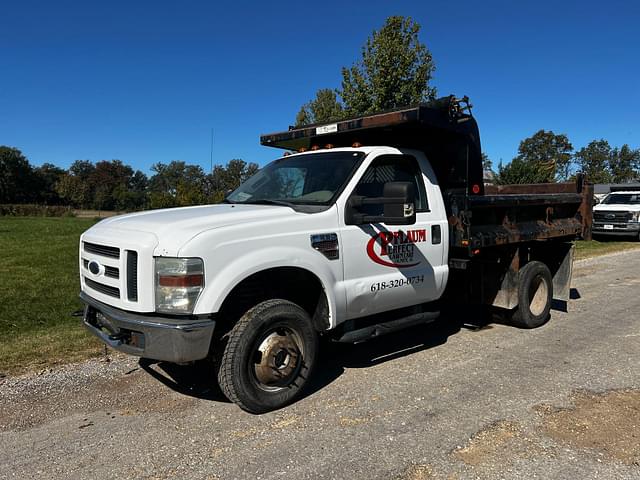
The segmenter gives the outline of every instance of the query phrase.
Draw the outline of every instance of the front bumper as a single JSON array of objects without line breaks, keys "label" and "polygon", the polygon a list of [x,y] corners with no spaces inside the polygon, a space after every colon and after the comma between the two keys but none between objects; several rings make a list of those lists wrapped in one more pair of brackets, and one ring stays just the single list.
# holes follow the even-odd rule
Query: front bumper
[{"label": "front bumper", "polygon": [[[636,235],[640,233],[640,223],[637,222],[621,223],[594,222],[592,226],[592,232],[597,234],[620,235]],[[604,225],[611,225],[613,228],[606,229]]]},{"label": "front bumper", "polygon": [[151,359],[180,363],[203,359],[208,355],[212,336],[215,326],[215,321],[211,319],[182,319],[149,316],[131,313],[110,306],[96,300],[82,291],[79,296],[85,304],[83,320],[84,326],[104,343],[118,351]]}]

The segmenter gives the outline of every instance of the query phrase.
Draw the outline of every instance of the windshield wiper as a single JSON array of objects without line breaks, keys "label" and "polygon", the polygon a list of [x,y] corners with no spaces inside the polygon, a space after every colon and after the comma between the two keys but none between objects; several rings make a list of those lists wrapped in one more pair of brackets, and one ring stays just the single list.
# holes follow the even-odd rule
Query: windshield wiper
[{"label": "windshield wiper", "polygon": [[246,204],[269,205],[275,205],[289,207],[295,210],[296,206],[295,204],[288,202],[279,200],[265,199],[250,200],[252,201],[242,202]]}]

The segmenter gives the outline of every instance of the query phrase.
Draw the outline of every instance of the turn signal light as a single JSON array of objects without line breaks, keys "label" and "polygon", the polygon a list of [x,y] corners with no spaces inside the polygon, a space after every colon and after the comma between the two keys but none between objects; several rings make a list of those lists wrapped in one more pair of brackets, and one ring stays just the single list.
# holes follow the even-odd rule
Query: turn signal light
[{"label": "turn signal light", "polygon": [[190,275],[173,276],[159,275],[158,278],[158,282],[160,286],[165,287],[195,287],[203,285],[203,274],[192,274]]}]

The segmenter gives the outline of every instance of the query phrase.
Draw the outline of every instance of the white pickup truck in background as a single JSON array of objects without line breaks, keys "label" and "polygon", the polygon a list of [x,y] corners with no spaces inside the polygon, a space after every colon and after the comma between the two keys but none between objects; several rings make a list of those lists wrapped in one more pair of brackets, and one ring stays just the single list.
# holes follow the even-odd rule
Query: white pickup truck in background
[{"label": "white pickup truck in background", "polygon": [[598,204],[593,207],[593,235],[621,236],[632,237],[640,242],[640,189],[633,190],[621,185],[613,188],[611,192]]},{"label": "white pickup truck in background", "polygon": [[262,137],[263,144],[297,152],[275,160],[229,195],[223,204],[141,212],[103,220],[82,234],[79,250],[81,298],[85,304],[84,323],[91,332],[116,350],[152,359],[181,363],[210,358],[223,392],[246,411],[260,413],[284,406],[299,396],[317,362],[320,335],[342,342],[357,342],[435,319],[441,299],[500,307],[519,327],[534,328],[548,321],[552,298],[568,300],[574,238],[590,238],[592,190],[586,183],[501,187],[488,194],[482,182],[482,162],[477,124],[462,102],[450,96],[435,103],[322,126],[305,127]]}]

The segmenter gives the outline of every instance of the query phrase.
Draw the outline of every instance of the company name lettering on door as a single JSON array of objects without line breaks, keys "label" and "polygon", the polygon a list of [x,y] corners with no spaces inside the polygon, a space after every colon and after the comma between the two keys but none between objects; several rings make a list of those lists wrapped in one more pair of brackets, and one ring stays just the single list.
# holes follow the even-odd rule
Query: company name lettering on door
[{"label": "company name lettering on door", "polygon": [[398,268],[405,268],[415,266],[420,263],[420,259],[416,257],[416,249],[415,244],[426,241],[426,229],[417,229],[417,230],[386,232],[380,232],[373,236],[367,244],[367,253],[370,259],[376,263],[384,266]]}]

